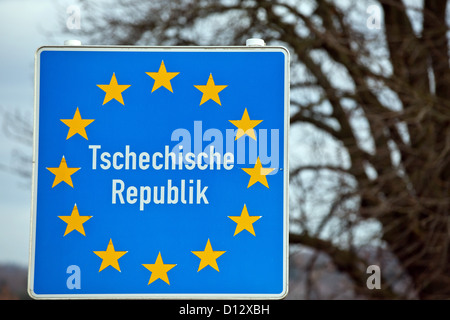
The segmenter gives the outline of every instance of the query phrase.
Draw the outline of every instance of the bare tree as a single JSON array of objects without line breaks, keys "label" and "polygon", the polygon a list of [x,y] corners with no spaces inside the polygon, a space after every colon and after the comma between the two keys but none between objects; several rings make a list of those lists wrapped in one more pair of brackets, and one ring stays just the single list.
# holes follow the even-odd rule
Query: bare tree
[{"label": "bare tree", "polygon": [[[388,299],[414,297],[425,299],[450,298],[449,204],[450,200],[450,76],[447,33],[448,29],[447,1],[424,0],[422,6],[408,7],[400,0],[360,1],[219,0],[131,1],[123,0],[112,4],[106,1],[80,1],[82,29],[70,31],[88,38],[92,44],[147,45],[242,45],[249,37],[261,37],[270,45],[284,45],[291,51],[291,191],[291,244],[307,246],[327,254],[336,268],[351,279],[356,293],[367,297]],[[381,290],[368,290],[366,269],[373,261],[384,262],[361,254],[368,246],[388,251],[402,269],[401,276],[411,280],[412,286],[399,289],[395,280],[384,277]]]},{"label": "bare tree", "polygon": [[24,150],[31,150],[33,144],[32,140],[33,134],[32,126],[30,126],[30,121],[29,116],[17,109],[8,109],[0,106],[0,115],[2,132],[10,141],[15,143],[15,147],[11,151],[11,157],[9,163],[5,160],[0,161],[0,169],[6,172],[10,172],[22,178],[26,179],[26,184],[29,185],[29,178],[31,177],[32,165],[32,159],[30,154]]}]

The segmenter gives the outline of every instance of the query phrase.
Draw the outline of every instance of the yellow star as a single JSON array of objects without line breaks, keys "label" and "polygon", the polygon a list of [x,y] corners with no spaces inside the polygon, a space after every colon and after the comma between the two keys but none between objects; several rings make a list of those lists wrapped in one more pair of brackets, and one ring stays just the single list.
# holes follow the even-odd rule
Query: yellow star
[{"label": "yellow star", "polygon": [[206,85],[194,85],[194,87],[201,91],[203,93],[202,98],[200,104],[201,105],[205,102],[211,99],[220,105],[222,105],[221,104],[218,93],[228,86],[226,85],[215,85],[212,75],[211,73],[210,75]]},{"label": "yellow star", "polygon": [[227,251],[213,251],[212,247],[210,243],[210,242],[209,238],[206,245],[204,251],[192,251],[193,255],[194,254],[201,259],[199,266],[198,271],[202,270],[205,267],[209,265],[210,266],[216,270],[219,271],[218,265],[217,264],[216,259],[226,252]]},{"label": "yellow star", "polygon": [[64,236],[71,232],[71,231],[75,230],[79,232],[83,235],[85,236],[85,232],[84,230],[83,223],[93,217],[91,216],[80,216],[76,204],[75,204],[71,214],[70,216],[57,216],[62,220],[67,223],[67,225]]},{"label": "yellow star", "polygon": [[106,267],[111,266],[120,272],[121,271],[119,266],[118,259],[128,252],[129,251],[115,251],[112,241],[112,239],[111,238],[107,247],[106,251],[93,251],[96,255],[103,259],[100,267],[99,272],[106,268]]},{"label": "yellow star", "polygon": [[262,217],[260,216],[249,216],[245,203],[244,206],[240,216],[228,216],[230,219],[237,223],[237,225],[235,231],[234,236],[244,230],[246,230],[252,234],[252,235],[256,236],[254,231],[253,224],[256,221]]},{"label": "yellow star", "polygon": [[176,266],[176,264],[164,264],[161,255],[159,251],[155,264],[143,264],[143,266],[152,272],[151,276],[149,280],[148,285],[155,281],[155,280],[160,279],[170,285],[169,280],[167,274],[167,272]]},{"label": "yellow star", "polygon": [[114,99],[121,103],[123,106],[124,104],[123,98],[122,96],[122,92],[132,85],[119,85],[116,78],[115,73],[113,73],[112,77],[109,84],[97,85],[99,88],[106,92],[105,99],[104,97],[103,105],[110,101],[110,100]]},{"label": "yellow star", "polygon": [[236,140],[245,135],[246,134],[253,139],[256,140],[256,138],[255,133],[253,128],[263,121],[264,120],[250,120],[250,118],[248,114],[247,109],[245,109],[243,114],[241,120],[229,120],[232,124],[236,126],[238,129],[235,140]]},{"label": "yellow star", "polygon": [[165,66],[164,61],[162,61],[159,69],[158,72],[146,72],[146,74],[153,78],[155,81],[153,86],[152,91],[153,92],[162,86],[169,90],[171,92],[173,92],[170,80],[172,79],[180,73],[178,72],[167,72]]},{"label": "yellow star", "polygon": [[55,167],[47,168],[48,170],[54,174],[55,174],[55,178],[53,183],[52,188],[54,187],[61,182],[65,182],[70,186],[73,188],[73,184],[72,182],[71,175],[73,174],[81,168],[69,168],[66,161],[64,156],[63,156],[60,163],[59,167]]},{"label": "yellow star", "polygon": [[274,168],[263,168],[261,163],[259,157],[258,157],[256,162],[254,168],[242,168],[242,171],[243,170],[250,175],[250,178],[249,183],[247,187],[248,188],[257,182],[259,182],[268,188],[269,188],[266,176],[268,174],[274,170]]},{"label": "yellow star", "polygon": [[91,119],[82,119],[79,110],[78,106],[72,119],[60,119],[63,123],[69,126],[69,131],[67,136],[66,139],[67,140],[74,135],[78,133],[79,134],[87,140],[88,140],[88,138],[86,132],[85,127],[92,123],[95,120]]}]

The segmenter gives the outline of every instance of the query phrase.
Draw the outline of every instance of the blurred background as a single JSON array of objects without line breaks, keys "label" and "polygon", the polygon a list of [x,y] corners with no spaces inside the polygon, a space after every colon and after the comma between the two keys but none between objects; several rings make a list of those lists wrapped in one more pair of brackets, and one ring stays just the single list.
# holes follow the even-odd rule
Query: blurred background
[{"label": "blurred background", "polygon": [[450,193],[450,128],[449,7],[447,1],[423,0],[387,0],[373,1],[339,0],[199,0],[142,0],[100,1],[0,0],[0,30],[2,45],[0,49],[0,299],[29,299],[26,291],[30,218],[33,112],[34,53],[41,45],[62,45],[66,39],[77,39],[86,45],[245,45],[246,38],[263,38],[267,45],[284,45],[291,53],[290,206],[290,256],[289,293],[286,299],[450,299],[450,222],[449,215]]}]

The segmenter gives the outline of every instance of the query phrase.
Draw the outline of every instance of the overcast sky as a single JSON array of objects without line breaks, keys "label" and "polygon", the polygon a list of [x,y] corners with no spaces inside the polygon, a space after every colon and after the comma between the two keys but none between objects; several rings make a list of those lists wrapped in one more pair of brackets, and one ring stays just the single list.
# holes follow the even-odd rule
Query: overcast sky
[{"label": "overcast sky", "polygon": [[[59,13],[54,1],[48,0],[0,0],[0,108],[7,109],[17,109],[29,119],[32,127],[33,111],[33,100],[34,54],[37,48],[43,45],[62,45],[66,36],[60,35],[48,36],[48,32],[56,29],[57,14],[65,15],[65,12]],[[0,171],[0,264],[13,263],[25,266],[28,264],[28,252],[30,216],[31,188],[28,181],[5,171]],[[11,154],[14,144],[4,133],[3,128],[0,132],[0,164],[11,164]],[[31,156],[31,148],[20,148]],[[0,119],[1,124],[4,119]]]}]

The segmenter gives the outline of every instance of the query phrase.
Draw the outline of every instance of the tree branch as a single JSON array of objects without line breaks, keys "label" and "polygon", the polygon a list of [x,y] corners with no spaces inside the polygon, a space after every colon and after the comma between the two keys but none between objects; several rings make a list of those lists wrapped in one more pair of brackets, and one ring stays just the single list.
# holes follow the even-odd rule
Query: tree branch
[{"label": "tree branch", "polygon": [[[337,269],[342,272],[347,273],[354,283],[357,291],[365,294],[375,299],[402,299],[402,297],[393,291],[390,285],[382,286],[382,289],[378,290],[369,290],[366,285],[367,277],[366,269],[370,264],[353,252],[339,248],[329,241],[309,236],[307,233],[300,234],[290,233],[289,240],[291,244],[301,244],[326,253],[332,260]],[[381,282],[385,284],[389,282],[383,281]]]}]

